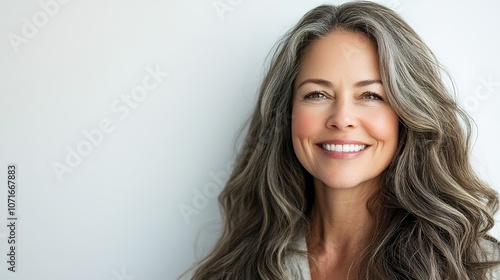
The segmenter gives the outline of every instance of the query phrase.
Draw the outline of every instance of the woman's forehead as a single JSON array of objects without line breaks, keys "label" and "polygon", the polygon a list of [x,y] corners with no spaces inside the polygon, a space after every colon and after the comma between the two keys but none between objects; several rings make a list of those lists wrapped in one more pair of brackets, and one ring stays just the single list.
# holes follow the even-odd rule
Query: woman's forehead
[{"label": "woman's forehead", "polygon": [[341,81],[350,82],[371,79],[380,79],[378,59],[377,51],[375,43],[366,36],[362,34],[348,31],[336,30],[323,37],[319,38],[313,42],[306,48],[301,61],[299,71],[296,80],[295,87],[304,80],[309,79],[324,79],[330,81],[333,85]]}]

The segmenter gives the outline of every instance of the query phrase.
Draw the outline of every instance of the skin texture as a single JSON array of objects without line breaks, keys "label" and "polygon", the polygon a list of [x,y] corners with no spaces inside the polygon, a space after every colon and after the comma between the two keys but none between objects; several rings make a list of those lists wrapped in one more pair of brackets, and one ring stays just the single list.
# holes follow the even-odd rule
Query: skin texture
[{"label": "skin texture", "polygon": [[[313,279],[354,279],[356,275],[354,259],[365,246],[373,224],[373,217],[366,209],[367,200],[381,187],[381,175],[391,162],[396,152],[398,140],[398,117],[388,102],[380,76],[376,46],[365,35],[341,30],[336,30],[312,43],[306,50],[301,62],[301,67],[294,83],[294,99],[292,113],[292,138],[294,150],[303,167],[314,177],[315,200],[312,211],[312,228],[307,238],[307,242],[310,259],[311,272]],[[365,144],[366,150],[349,153],[327,152],[320,146],[327,141],[344,143]]]}]

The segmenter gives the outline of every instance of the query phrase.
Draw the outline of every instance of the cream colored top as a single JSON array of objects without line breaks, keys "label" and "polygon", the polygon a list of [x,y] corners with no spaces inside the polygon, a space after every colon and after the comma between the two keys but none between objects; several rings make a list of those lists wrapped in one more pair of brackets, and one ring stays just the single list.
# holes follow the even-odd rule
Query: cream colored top
[{"label": "cream colored top", "polygon": [[[311,280],[311,277],[308,260],[307,256],[296,253],[292,253],[294,254],[289,255],[287,259],[287,271],[289,279],[298,280]],[[290,247],[292,250],[296,250],[300,251],[307,252],[307,246],[304,234],[299,234]]]},{"label": "cream colored top", "polygon": [[[286,266],[289,279],[296,280],[311,280],[311,277],[308,259],[307,256],[296,253],[293,253],[287,257],[287,266]],[[300,251],[307,252],[307,246],[304,234],[300,234],[295,240],[290,247],[291,249]],[[500,260],[500,249],[492,247],[490,242],[484,241],[482,245],[490,248],[486,249],[491,253],[486,257],[491,260]],[[498,267],[491,271],[488,279],[493,280],[500,280],[500,267]]]}]

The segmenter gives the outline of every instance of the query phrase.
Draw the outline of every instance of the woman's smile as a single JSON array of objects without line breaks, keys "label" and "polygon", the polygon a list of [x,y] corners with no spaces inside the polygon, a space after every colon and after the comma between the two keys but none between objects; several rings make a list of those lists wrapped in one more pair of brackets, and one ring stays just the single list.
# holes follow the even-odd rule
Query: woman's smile
[{"label": "woman's smile", "polygon": [[317,145],[322,151],[324,153],[328,156],[335,159],[352,159],[356,158],[361,155],[364,151],[370,147],[370,146],[362,142],[350,140],[335,139],[333,140],[323,141],[317,144]]}]

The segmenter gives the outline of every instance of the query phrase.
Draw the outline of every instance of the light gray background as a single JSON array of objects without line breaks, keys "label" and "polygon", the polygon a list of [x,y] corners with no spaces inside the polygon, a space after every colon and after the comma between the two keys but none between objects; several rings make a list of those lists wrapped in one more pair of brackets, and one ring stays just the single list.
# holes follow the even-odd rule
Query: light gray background
[{"label": "light gray background", "polygon": [[[263,73],[264,59],[276,40],[308,10],[327,1],[206,0],[202,1],[61,0],[21,1],[0,0],[0,178],[4,178],[0,192],[0,279],[66,279],[145,280],[174,279],[211,248],[220,228],[216,196],[230,171],[237,133],[250,114]],[[497,146],[500,112],[499,3],[493,0],[469,1],[393,0],[379,1],[399,11],[424,39],[453,76],[458,88],[461,101],[478,125],[478,134],[474,150],[474,164],[483,179],[500,189],[500,152]],[[11,162],[18,166],[17,273],[7,272],[7,166]],[[58,179],[53,164],[67,165],[68,150],[78,147],[87,153],[78,163],[73,157],[73,168]],[[96,131],[102,121],[115,128],[89,147],[84,131]],[[157,87],[152,89],[153,80],[148,78],[154,70],[169,73],[168,77],[158,77]],[[26,22],[37,23],[36,30],[23,34]],[[122,99],[134,95],[143,99],[127,105]],[[151,89],[140,95],[144,78]],[[127,116],[123,111],[134,105]],[[58,5],[42,8],[48,2]],[[492,235],[500,237],[496,228]]]}]

